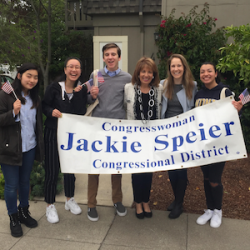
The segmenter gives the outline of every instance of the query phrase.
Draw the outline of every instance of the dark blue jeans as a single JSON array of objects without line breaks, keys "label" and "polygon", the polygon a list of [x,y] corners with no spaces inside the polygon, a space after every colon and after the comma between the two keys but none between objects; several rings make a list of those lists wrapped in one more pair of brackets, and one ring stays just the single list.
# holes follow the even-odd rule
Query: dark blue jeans
[{"label": "dark blue jeans", "polygon": [[24,153],[23,154],[22,166],[13,166],[9,165],[1,164],[1,168],[5,179],[5,186],[4,195],[8,212],[9,215],[17,212],[17,191],[18,189],[19,197],[20,207],[25,207],[29,205],[29,201],[28,200],[29,196],[30,182],[30,176],[35,157],[36,148],[34,148],[29,151]]}]

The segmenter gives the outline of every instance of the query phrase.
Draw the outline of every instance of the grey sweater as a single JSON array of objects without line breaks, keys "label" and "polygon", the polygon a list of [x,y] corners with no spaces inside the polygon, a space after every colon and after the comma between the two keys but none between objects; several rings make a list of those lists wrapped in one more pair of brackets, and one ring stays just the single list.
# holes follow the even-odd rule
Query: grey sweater
[{"label": "grey sweater", "polygon": [[[104,69],[99,70],[102,74],[104,79],[104,83],[99,83],[99,92],[98,97],[99,103],[95,109],[93,110],[92,117],[114,118],[115,119],[126,119],[126,113],[123,105],[124,103],[124,88],[125,84],[131,82],[131,75],[127,73],[122,71],[118,74],[113,77],[111,77],[105,73]],[[89,77],[92,78],[92,75]]]}]

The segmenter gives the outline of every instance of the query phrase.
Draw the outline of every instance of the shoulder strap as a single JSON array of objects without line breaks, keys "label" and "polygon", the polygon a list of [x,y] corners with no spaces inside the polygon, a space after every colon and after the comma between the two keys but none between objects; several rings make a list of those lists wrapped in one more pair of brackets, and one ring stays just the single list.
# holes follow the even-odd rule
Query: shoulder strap
[{"label": "shoulder strap", "polygon": [[226,89],[229,89],[225,87],[221,90],[220,97],[220,99],[224,99],[226,97],[225,93]]}]

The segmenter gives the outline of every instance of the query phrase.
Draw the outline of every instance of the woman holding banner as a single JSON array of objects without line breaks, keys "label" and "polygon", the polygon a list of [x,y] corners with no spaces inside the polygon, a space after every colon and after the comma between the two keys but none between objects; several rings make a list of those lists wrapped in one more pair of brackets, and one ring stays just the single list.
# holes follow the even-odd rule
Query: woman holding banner
[{"label": "woman holding banner", "polygon": [[[77,58],[72,57],[65,60],[64,70],[64,74],[58,82],[53,83],[47,87],[42,104],[43,112],[46,116],[44,136],[45,148],[45,200],[47,204],[46,213],[48,222],[53,223],[57,223],[59,219],[56,209],[54,205],[56,193],[57,180],[60,167],[57,145],[57,124],[58,118],[62,117],[62,113],[83,115],[86,113],[87,95],[87,90],[85,86],[81,86],[79,79],[81,75],[81,70],[82,66],[81,61]],[[75,183],[75,174],[64,174],[64,189],[66,198],[65,207],[66,210],[70,210],[74,214],[80,214],[82,211],[74,199]],[[95,99],[97,94],[91,96]]]},{"label": "woman holding banner", "polygon": [[[127,115],[127,120],[141,120],[144,124],[148,122],[148,120],[154,120],[160,118],[160,111],[162,95],[162,86],[158,84],[160,81],[158,71],[155,62],[151,59],[147,57],[142,57],[137,63],[134,73],[132,77],[132,83],[125,84],[125,90],[124,103]],[[134,200],[136,207],[135,214],[138,219],[143,219],[144,217],[151,218],[152,216],[152,212],[149,206],[149,201],[152,179],[152,173],[139,173],[137,174],[132,174],[132,184],[133,190]]]},{"label": "woman holding banner", "polygon": [[[161,81],[161,85],[162,83],[164,88],[163,94],[161,115],[161,119],[173,117],[178,115],[184,112],[188,111],[194,107],[194,97],[197,91],[197,84],[194,80],[193,76],[190,69],[185,57],[179,54],[173,54],[169,59],[167,65],[167,74],[168,78]],[[184,198],[186,188],[188,180],[187,179],[187,169],[179,169],[177,170],[169,170],[168,172],[170,181],[173,191],[175,198],[175,200],[168,206],[167,210],[170,211],[169,216],[170,219],[174,219],[179,217],[183,211],[182,206]]]},{"label": "woman holding banner", "polygon": [[[19,69],[17,75],[12,85],[5,83],[0,94],[0,164],[4,176],[5,182],[4,196],[10,220],[10,225],[11,235],[15,237],[21,237],[23,233],[20,222],[31,228],[37,227],[38,224],[36,220],[30,216],[29,207],[30,176],[35,158],[38,162],[43,160],[42,116],[41,103],[38,95],[41,78],[41,74],[36,66],[30,63],[25,63]],[[17,192],[18,191],[19,204],[17,208]]]},{"label": "woman holding banner", "polygon": [[[204,214],[199,217],[196,222],[200,225],[205,225],[210,219],[210,226],[214,228],[220,227],[222,220],[222,209],[221,211],[222,204],[223,190],[223,186],[221,182],[222,173],[226,162],[219,162],[212,164],[201,166],[204,178],[204,188],[206,199],[207,208]],[[195,97],[195,107],[202,106],[204,105],[226,97],[232,95],[232,92],[225,86],[220,82],[216,68],[214,64],[210,62],[206,62],[201,65],[200,72],[200,78],[204,85],[202,89],[198,91]],[[238,111],[240,111],[242,107],[242,103],[240,100],[239,102],[233,101],[233,104]]]}]

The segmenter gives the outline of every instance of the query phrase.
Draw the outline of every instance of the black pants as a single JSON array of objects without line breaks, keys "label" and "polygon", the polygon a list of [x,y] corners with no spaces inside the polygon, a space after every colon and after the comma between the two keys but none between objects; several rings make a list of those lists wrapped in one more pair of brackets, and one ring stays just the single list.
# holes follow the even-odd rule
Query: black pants
[{"label": "black pants", "polygon": [[[55,202],[56,190],[57,183],[60,166],[60,165],[57,146],[57,131],[56,129],[52,129],[45,127],[44,135],[45,149],[45,200],[48,204],[52,204]],[[74,174],[64,174],[64,186],[65,196],[68,197],[74,197],[75,183],[75,178]]]},{"label": "black pants", "polygon": [[187,169],[186,168],[184,169],[169,170],[168,172],[169,178],[171,182],[175,182],[179,180],[187,180]]},{"label": "black pants", "polygon": [[132,174],[132,184],[133,190],[134,200],[136,203],[140,203],[142,202],[147,203],[149,200],[153,174],[151,173],[141,173],[137,174]]},{"label": "black pants", "polygon": [[[222,175],[225,164],[225,162],[217,162],[219,163],[215,163],[203,166],[201,168],[204,178],[204,187],[206,199],[207,208],[212,210],[216,209],[220,210],[222,206],[223,188],[223,184],[222,186],[221,179]],[[219,185],[216,186],[211,186],[211,183],[215,183]]]}]

